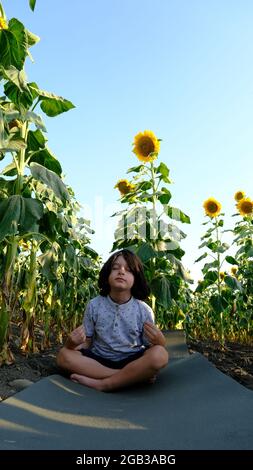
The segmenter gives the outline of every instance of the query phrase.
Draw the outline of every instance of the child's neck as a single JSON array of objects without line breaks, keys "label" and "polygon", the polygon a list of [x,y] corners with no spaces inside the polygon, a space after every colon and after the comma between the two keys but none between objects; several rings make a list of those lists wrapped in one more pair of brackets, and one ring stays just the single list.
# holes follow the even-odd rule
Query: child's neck
[{"label": "child's neck", "polygon": [[131,292],[129,291],[120,291],[122,292],[112,290],[109,294],[111,299],[116,303],[121,304],[125,303],[129,301],[131,297]]}]

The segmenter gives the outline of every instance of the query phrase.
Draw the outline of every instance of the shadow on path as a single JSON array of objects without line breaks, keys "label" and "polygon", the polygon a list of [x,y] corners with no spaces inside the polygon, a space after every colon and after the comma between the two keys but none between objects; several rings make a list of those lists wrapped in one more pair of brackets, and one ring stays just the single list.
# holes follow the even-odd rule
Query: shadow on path
[{"label": "shadow on path", "polygon": [[167,368],[161,372],[155,385],[144,385],[113,393],[103,393],[84,387],[58,375],[54,375],[43,379],[0,404],[0,449],[19,449],[32,450],[47,449],[132,450],[207,449],[253,449],[253,393],[219,371],[200,354],[189,355],[187,349],[183,332],[177,331],[167,333],[167,345],[171,359]]}]

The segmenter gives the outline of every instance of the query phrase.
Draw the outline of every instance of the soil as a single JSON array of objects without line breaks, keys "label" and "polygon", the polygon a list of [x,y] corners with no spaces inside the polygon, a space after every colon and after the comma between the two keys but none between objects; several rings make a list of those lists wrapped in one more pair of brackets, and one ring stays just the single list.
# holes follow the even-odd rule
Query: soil
[{"label": "soil", "polygon": [[226,342],[223,348],[221,346],[219,342],[210,340],[206,341],[196,340],[188,340],[188,348],[190,353],[196,351],[201,353],[221,371],[234,379],[244,386],[252,390],[253,390],[253,346],[251,345],[233,342]]},{"label": "soil", "polygon": [[[11,349],[15,359],[15,363],[10,365],[3,365],[0,369],[0,401],[4,400],[18,391],[20,384],[18,385],[11,383],[18,379],[25,379],[35,383],[42,378],[51,375],[61,373],[56,364],[56,356],[57,352],[61,346],[53,341],[50,348],[35,354],[27,355],[22,354],[16,345],[18,344],[18,329],[16,328],[13,335],[10,343]],[[249,389],[253,390],[253,346],[237,343],[226,343],[225,347],[222,349],[219,343],[214,341],[188,340],[188,348],[190,353],[197,351],[204,355],[210,361],[220,370],[234,379]]]},{"label": "soil", "polygon": [[[21,380],[27,380],[31,382],[36,382],[42,378],[51,375],[61,373],[56,363],[56,355],[61,346],[52,338],[50,347],[38,353],[30,354],[26,354],[22,353],[17,345],[19,344],[20,332],[20,328],[16,325],[12,325],[12,334],[10,342],[10,349],[14,357],[15,362],[10,365],[2,365],[0,368],[0,402],[13,395],[22,388]],[[41,341],[41,335],[37,333],[38,345]],[[20,382],[16,385],[11,382],[18,380]]]}]

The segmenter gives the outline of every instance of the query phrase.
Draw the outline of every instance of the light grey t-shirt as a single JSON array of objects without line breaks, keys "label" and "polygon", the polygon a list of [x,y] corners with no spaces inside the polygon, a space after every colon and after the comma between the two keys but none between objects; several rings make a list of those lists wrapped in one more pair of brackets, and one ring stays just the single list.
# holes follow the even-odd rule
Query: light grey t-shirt
[{"label": "light grey t-shirt", "polygon": [[87,337],[93,337],[91,348],[92,352],[112,360],[120,360],[125,358],[131,354],[139,351],[145,346],[149,345],[148,341],[143,334],[143,324],[147,321],[154,323],[154,315],[152,310],[145,302],[138,300],[133,297],[126,303],[122,304],[117,304],[109,297],[97,296],[88,303],[84,316],[83,323]]}]

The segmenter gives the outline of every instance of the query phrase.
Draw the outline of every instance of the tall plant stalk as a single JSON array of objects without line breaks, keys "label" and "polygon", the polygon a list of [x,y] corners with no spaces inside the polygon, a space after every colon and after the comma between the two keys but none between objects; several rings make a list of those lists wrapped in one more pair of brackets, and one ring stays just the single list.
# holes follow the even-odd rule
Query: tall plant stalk
[{"label": "tall plant stalk", "polygon": [[[190,218],[179,209],[170,206],[171,193],[166,186],[172,183],[169,177],[169,168],[162,162],[156,166],[154,162],[158,156],[160,145],[159,141],[152,131],[145,131],[136,135],[134,152],[143,163],[139,166],[130,168],[127,173],[134,173],[132,180],[119,180],[115,187],[121,192],[121,203],[127,205],[126,209],[118,213],[119,221],[115,236],[115,241],[113,245],[113,250],[128,247],[137,253],[143,262],[146,276],[151,287],[150,304],[156,315],[157,320],[160,326],[167,328],[178,323],[178,315],[181,309],[177,303],[179,296],[179,290],[189,278],[188,273],[184,270],[181,260],[184,253],[179,244],[180,240],[186,236],[173,222],[178,221],[185,223],[190,223]],[[161,183],[165,184],[160,188]]]}]

